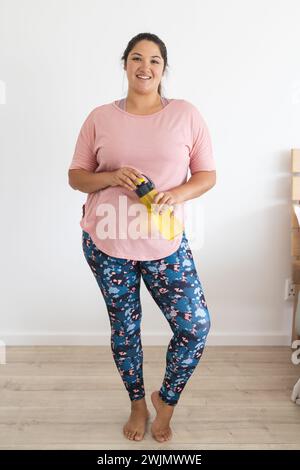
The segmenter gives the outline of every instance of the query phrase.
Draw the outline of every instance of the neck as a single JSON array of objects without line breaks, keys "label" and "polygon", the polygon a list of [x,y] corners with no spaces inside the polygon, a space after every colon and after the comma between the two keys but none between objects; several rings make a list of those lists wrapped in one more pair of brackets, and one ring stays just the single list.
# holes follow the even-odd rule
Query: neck
[{"label": "neck", "polygon": [[126,106],[128,105],[132,108],[139,110],[150,109],[152,109],[160,105],[162,101],[161,96],[157,93],[149,95],[143,95],[134,93],[135,92],[129,92],[125,100],[126,104]]}]

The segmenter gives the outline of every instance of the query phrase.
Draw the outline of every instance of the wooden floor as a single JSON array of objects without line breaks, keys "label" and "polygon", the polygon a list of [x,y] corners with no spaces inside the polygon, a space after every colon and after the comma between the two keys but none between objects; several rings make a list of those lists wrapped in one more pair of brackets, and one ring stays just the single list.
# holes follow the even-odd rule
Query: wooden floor
[{"label": "wooden floor", "polygon": [[[7,364],[0,365],[0,449],[204,449],[300,449],[300,408],[290,398],[293,386],[300,376],[300,366],[293,365],[291,361],[292,350],[288,347],[217,347],[207,346],[200,362],[183,391],[174,413],[172,423],[173,439],[166,443],[159,443],[152,438],[149,427],[143,441],[129,441],[123,435],[122,428],[129,415],[130,403],[126,390],[116,368],[109,347],[55,346],[37,346],[33,347],[7,347]],[[144,346],[144,377],[146,396],[151,414],[150,424],[156,414],[150,399],[151,391],[159,389],[164,374],[166,347]]]}]

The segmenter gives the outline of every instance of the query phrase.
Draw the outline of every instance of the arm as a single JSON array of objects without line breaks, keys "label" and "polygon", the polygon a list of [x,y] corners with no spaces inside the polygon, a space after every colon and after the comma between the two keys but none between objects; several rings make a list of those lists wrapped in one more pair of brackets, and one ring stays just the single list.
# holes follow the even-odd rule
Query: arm
[{"label": "arm", "polygon": [[198,171],[192,175],[190,179],[184,184],[171,189],[170,191],[177,203],[181,203],[188,200],[198,197],[206,192],[212,188],[216,183],[216,171]]},{"label": "arm", "polygon": [[155,196],[154,200],[154,204],[158,204],[157,211],[166,209],[170,205],[178,204],[191,199],[198,197],[213,187],[216,183],[216,171],[214,170],[212,171],[198,171],[192,174],[191,178],[185,183],[179,186],[173,188],[168,191],[164,192],[160,192]]},{"label": "arm", "polygon": [[69,169],[68,173],[69,179],[69,184],[73,189],[77,189],[86,193],[92,193],[110,186],[121,186],[132,191],[136,189],[136,184],[138,184],[137,178],[142,178],[142,174],[134,168],[130,167],[122,167],[118,169],[110,172],[105,171],[99,172],[93,172],[83,169]]},{"label": "arm", "polygon": [[111,172],[92,172],[82,169],[70,169],[68,172],[69,184],[73,189],[78,190],[85,193],[91,193],[107,187],[111,185]]}]

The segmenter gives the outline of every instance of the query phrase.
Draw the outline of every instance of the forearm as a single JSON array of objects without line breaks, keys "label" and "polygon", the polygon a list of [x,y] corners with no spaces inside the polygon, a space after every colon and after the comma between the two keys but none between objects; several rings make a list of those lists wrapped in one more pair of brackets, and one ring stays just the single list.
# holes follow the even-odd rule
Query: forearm
[{"label": "forearm", "polygon": [[69,184],[73,189],[78,190],[85,193],[91,193],[110,186],[111,180],[111,172],[96,172],[96,173],[81,169],[74,169],[69,171]]},{"label": "forearm", "polygon": [[206,192],[214,186],[216,182],[216,171],[200,171],[193,174],[189,180],[185,183],[179,186],[175,187],[171,189],[171,193],[175,196],[177,203],[181,203],[188,200],[198,197]]}]

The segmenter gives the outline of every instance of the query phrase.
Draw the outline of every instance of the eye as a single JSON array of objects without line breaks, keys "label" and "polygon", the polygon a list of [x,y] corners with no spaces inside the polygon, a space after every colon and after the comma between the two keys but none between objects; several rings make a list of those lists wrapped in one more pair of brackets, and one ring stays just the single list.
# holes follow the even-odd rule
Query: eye
[{"label": "eye", "polygon": [[[134,60],[139,60],[140,58],[139,57],[135,57],[135,58],[132,59]],[[151,61],[158,64],[159,64],[159,62],[155,60]]]}]

